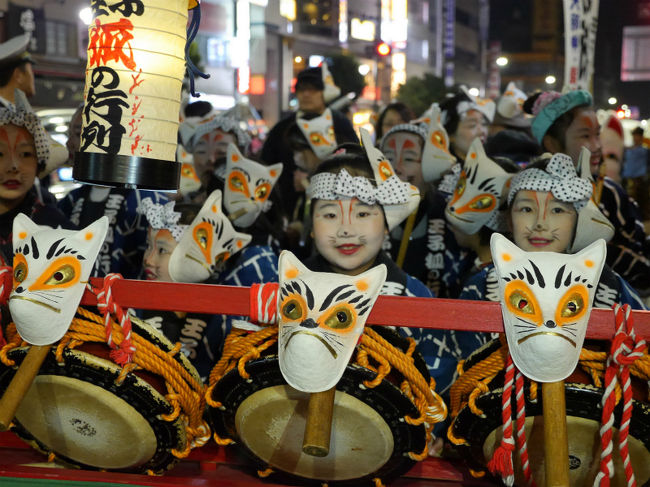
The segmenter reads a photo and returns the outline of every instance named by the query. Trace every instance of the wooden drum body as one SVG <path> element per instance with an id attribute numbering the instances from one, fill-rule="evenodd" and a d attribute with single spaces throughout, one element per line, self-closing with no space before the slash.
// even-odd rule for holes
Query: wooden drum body
<path id="1" fill-rule="evenodd" d="M 187 415 L 178 412 L 168 399 L 170 391 L 166 390 L 166 378 L 142 365 L 128 371 L 111 361 L 109 355 L 110 349 L 105 343 L 85 342 L 73 348 L 61 347 L 53 346 L 28 392 L 16 413 L 13 429 L 17 434 L 37 449 L 51 455 L 65 464 L 99 469 L 141 473 L 150 472 L 162 472 L 174 464 L 180 452 L 189 451 L 189 438 L 187 434 Z M 132 320 L 133 336 L 138 338 L 135 342 L 144 340 L 175 365 L 200 384 L 200 377 L 183 355 L 161 334 L 144 322 Z M 19 347 L 8 350 L 6 358 L 16 363 L 12 368 L 3 364 L 0 373 L 0 389 L 5 390 L 30 347 Z M 182 382 L 177 372 L 167 371 L 168 378 Z"/>
<path id="2" fill-rule="evenodd" d="M 579 367 L 565 381 L 565 387 L 569 459 L 569 469 L 570 485 L 592 485 L 599 470 L 600 456 L 600 438 L 599 433 L 602 411 L 601 403 L 604 390 L 593 385 L 590 376 Z M 502 424 L 501 419 L 504 373 L 502 369 L 491 378 L 486 378 L 486 384 L 489 390 L 477 396 L 472 404 L 484 414 L 480 415 L 465 402 L 456 415 L 450 428 L 450 438 L 455 438 L 458 448 L 475 471 L 486 470 L 486 465 L 502 438 Z M 628 443 L 631 461 L 638 485 L 645 485 L 650 479 L 650 408 L 647 402 L 647 386 L 639 384 L 636 388 Z M 531 400 L 531 387 L 527 380 L 524 393 L 526 400 L 526 433 L 529 461 L 532 473 L 537 485 L 545 485 L 544 472 L 544 443 L 541 386 L 536 400 Z M 463 365 L 463 372 L 467 373 L 493 354 L 505 353 L 507 349 L 497 339 L 488 343 L 472 354 Z M 618 433 L 615 429 L 613 458 L 615 466 L 615 475 L 611 482 L 612 486 L 627 486 L 617 442 Z M 526 485 L 519 456 L 516 448 L 513 457 L 515 469 L 515 485 Z M 622 409 L 622 401 L 615 410 L 615 425 L 619 425 Z M 457 391 L 458 381 L 452 387 L 452 395 Z M 513 409 L 515 404 L 513 395 Z"/>
<path id="3" fill-rule="evenodd" d="M 237 367 L 230 370 L 209 390 L 213 404 L 218 403 L 220 407 L 208 407 L 209 420 L 217 436 L 234 439 L 261 472 L 270 468 L 303 483 L 311 481 L 319 485 L 323 482 L 359 485 L 377 478 L 391 478 L 405 473 L 415 462 L 408 453 L 426 450 L 428 436 L 426 423 L 412 424 L 404 420 L 405 416 L 418 417 L 419 413 L 413 402 L 400 389 L 401 378 L 395 369 L 374 388 L 363 385 L 377 377 L 377 373 L 356 363 L 349 363 L 336 388 L 329 455 L 322 457 L 315 457 L 303 453 L 302 448 L 309 395 L 287 385 L 280 371 L 276 347 L 270 347 L 264 355 L 245 363 L 246 378 L 241 375 Z M 377 330 L 387 341 L 404 352 L 408 347 L 408 341 L 390 330 Z M 422 357 L 416 352 L 413 356 L 418 371 L 429 380 L 429 375 Z"/>

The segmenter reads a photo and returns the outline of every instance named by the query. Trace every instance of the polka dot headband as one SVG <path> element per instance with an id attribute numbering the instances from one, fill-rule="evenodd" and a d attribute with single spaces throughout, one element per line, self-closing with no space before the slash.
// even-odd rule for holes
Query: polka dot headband
<path id="1" fill-rule="evenodd" d="M 406 123 L 398 124 L 390 128 L 384 135 L 381 140 L 380 146 L 384 149 L 385 142 L 389 136 L 395 133 L 400 132 L 408 132 L 417 135 L 421 138 L 423 142 L 427 139 L 427 129 L 426 125 L 422 124 Z"/>
<path id="2" fill-rule="evenodd" d="M 390 176 L 376 188 L 368 178 L 360 176 L 353 178 L 344 167 L 338 174 L 326 172 L 314 175 L 311 179 L 307 195 L 312 199 L 335 200 L 356 198 L 364 203 L 372 205 L 376 203 L 383 205 L 405 204 L 409 199 L 409 191 L 410 185 L 401 181 L 397 176 Z"/>
<path id="3" fill-rule="evenodd" d="M 15 90 L 15 109 L 11 108 L 0 108 L 0 125 L 6 125 L 11 124 L 22 127 L 28 130 L 33 137 L 39 164 L 45 165 L 50 156 L 50 140 L 38 117 L 32 110 L 23 92 L 19 90 Z"/>
<path id="4" fill-rule="evenodd" d="M 189 151 L 193 151 L 196 144 L 202 136 L 215 130 L 215 129 L 219 129 L 226 133 L 230 133 L 234 134 L 240 149 L 245 152 L 251 143 L 251 138 L 248 133 L 241 129 L 238 120 L 232 117 L 220 116 L 216 116 L 208 122 L 198 125 L 190 139 L 187 147 Z"/>
<path id="5" fill-rule="evenodd" d="M 533 168 L 523 170 L 512 179 L 511 187 L 508 197 L 508 206 L 512 203 L 517 192 L 521 190 L 526 190 L 550 192 L 557 199 L 566 203 L 572 203 L 577 211 L 581 210 L 587 203 L 591 197 L 593 189 L 591 183 L 586 179 L 578 177 L 572 159 L 567 155 L 558 153 L 552 156 L 545 170 Z"/>
<path id="6" fill-rule="evenodd" d="M 179 242 L 185 231 L 189 225 L 178 225 L 177 223 L 182 214 L 174 211 L 175 202 L 172 201 L 164 205 L 154 203 L 151 198 L 146 198 L 141 201 L 138 212 L 145 215 L 151 227 L 156 230 L 166 229 L 169 230 L 176 242 Z"/>

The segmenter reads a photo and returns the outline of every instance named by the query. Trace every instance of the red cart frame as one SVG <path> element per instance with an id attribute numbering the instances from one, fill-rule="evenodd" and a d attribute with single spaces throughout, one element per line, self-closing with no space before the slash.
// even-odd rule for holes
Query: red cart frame
<path id="1" fill-rule="evenodd" d="M 3 486 L 84 485 L 132 485 L 161 487 L 198 486 L 278 486 L 282 484 L 259 480 L 250 466 L 243 465 L 232 447 L 219 447 L 212 441 L 202 448 L 198 448 L 164 475 L 159 477 L 92 471 L 37 467 L 29 464 L 45 462 L 45 458 L 10 433 L 1 433 L 0 438 L 0 482 Z M 379 296 L 367 321 L 369 325 L 402 326 L 437 329 L 450 329 L 487 332 L 504 332 L 500 304 L 495 302 L 385 296 Z M 113 282 L 112 291 L 115 302 L 124 308 L 182 311 L 209 314 L 249 315 L 250 288 L 200 284 L 187 284 L 119 279 Z M 417 464 L 404 476 L 391 484 L 395 486 L 420 486 L 489 485 L 473 478 L 462 465 L 434 458 L 430 458 Z M 586 338 L 610 340 L 615 332 L 614 310 L 593 309 Z M 650 311 L 633 311 L 636 333 L 646 339 L 650 338 Z M 96 297 L 88 290 L 83 296 L 82 305 L 96 305 Z M 102 287 L 103 279 L 91 279 L 93 287 Z"/>

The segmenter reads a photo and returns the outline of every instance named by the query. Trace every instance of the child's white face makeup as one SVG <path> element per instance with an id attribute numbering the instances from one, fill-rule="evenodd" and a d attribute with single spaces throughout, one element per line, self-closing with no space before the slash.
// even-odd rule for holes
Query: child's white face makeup
<path id="1" fill-rule="evenodd" d="M 602 152 L 602 146 L 600 138 L 600 127 L 594 110 L 590 108 L 579 108 L 576 112 L 573 120 L 567 129 L 565 135 L 565 148 L 564 152 L 572 158 L 576 165 L 579 159 L 581 148 L 585 147 L 591 152 L 590 163 L 590 169 L 592 174 L 597 175 L 603 157 Z"/>
<path id="2" fill-rule="evenodd" d="M 524 251 L 541 251 L 566 253 L 573 239 L 577 218 L 577 213 L 573 205 L 558 200 L 549 192 L 542 192 L 527 190 L 522 190 L 516 193 L 511 209 L 511 217 L 513 237 L 515 244 Z"/>
<path id="3" fill-rule="evenodd" d="M 144 265 L 145 277 L 148 280 L 161 281 L 167 281 L 171 282 L 172 280 L 169 274 L 169 262 L 172 252 L 177 245 L 176 241 L 169 230 L 165 229 L 157 230 L 149 227 L 147 235 L 147 247 L 145 252 L 143 261 Z"/>
<path id="4" fill-rule="evenodd" d="M 314 241 L 317 250 L 322 257 L 326 259 L 335 271 L 343 274 L 356 275 L 370 268 L 381 249 L 384 237 L 387 232 L 382 208 L 378 205 L 368 205 L 354 198 L 342 200 L 316 200 L 314 204 L 313 217 L 313 231 Z"/>
<path id="5" fill-rule="evenodd" d="M 387 137 L 382 144 L 382 152 L 394 168 L 397 175 L 401 180 L 409 183 L 418 188 L 421 194 L 424 194 L 425 186 L 424 180 L 422 174 L 422 166 L 421 161 L 422 157 L 423 141 L 418 135 L 410 132 L 395 132 Z"/>
<path id="6" fill-rule="evenodd" d="M 466 155 L 473 140 L 478 137 L 483 145 L 486 143 L 488 132 L 488 122 L 485 116 L 480 112 L 476 110 L 469 110 L 459 123 L 455 133 L 450 136 L 450 140 L 456 153 L 461 159 L 465 159 Z"/>
<path id="7" fill-rule="evenodd" d="M 231 133 L 226 133 L 219 129 L 215 130 L 204 135 L 196 142 L 193 153 L 194 164 L 198 176 L 203 180 L 205 176 L 214 170 L 216 161 L 220 158 L 226 158 L 228 146 L 231 142 L 236 145 L 237 141 L 235 135 Z"/>
<path id="8" fill-rule="evenodd" d="M 0 210 L 7 211 L 14 208 L 22 202 L 26 194 L 33 186 L 38 167 L 37 154 L 33 137 L 27 129 L 11 124 L 0 127 Z"/>

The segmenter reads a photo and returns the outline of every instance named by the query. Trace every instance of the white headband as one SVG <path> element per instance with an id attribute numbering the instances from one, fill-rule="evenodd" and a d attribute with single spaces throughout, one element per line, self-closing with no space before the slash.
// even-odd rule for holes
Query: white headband
<path id="1" fill-rule="evenodd" d="M 334 200 L 355 198 L 367 204 L 393 205 L 406 203 L 409 199 L 410 185 L 401 181 L 397 176 L 393 175 L 375 187 L 368 178 L 360 176 L 353 178 L 344 167 L 338 174 L 326 172 L 317 174 L 311 178 L 308 190 L 308 196 L 313 199 Z"/>
<path id="2" fill-rule="evenodd" d="M 521 190 L 543 191 L 549 192 L 560 201 L 573 204 L 577 211 L 583 208 L 589 200 L 593 191 L 591 183 L 586 179 L 578 177 L 572 160 L 568 155 L 557 153 L 552 156 L 545 170 L 534 168 L 524 170 L 515 176 L 512 180 L 510 191 L 508 197 L 508 204 L 511 204 L 517 192 Z"/>
<path id="3" fill-rule="evenodd" d="M 138 211 L 146 216 L 150 226 L 157 230 L 165 229 L 169 230 L 175 240 L 179 242 L 188 225 L 178 225 L 177 223 L 181 216 L 181 213 L 174 211 L 175 201 L 170 201 L 164 205 L 153 203 L 152 198 L 146 198 L 141 201 Z"/>

